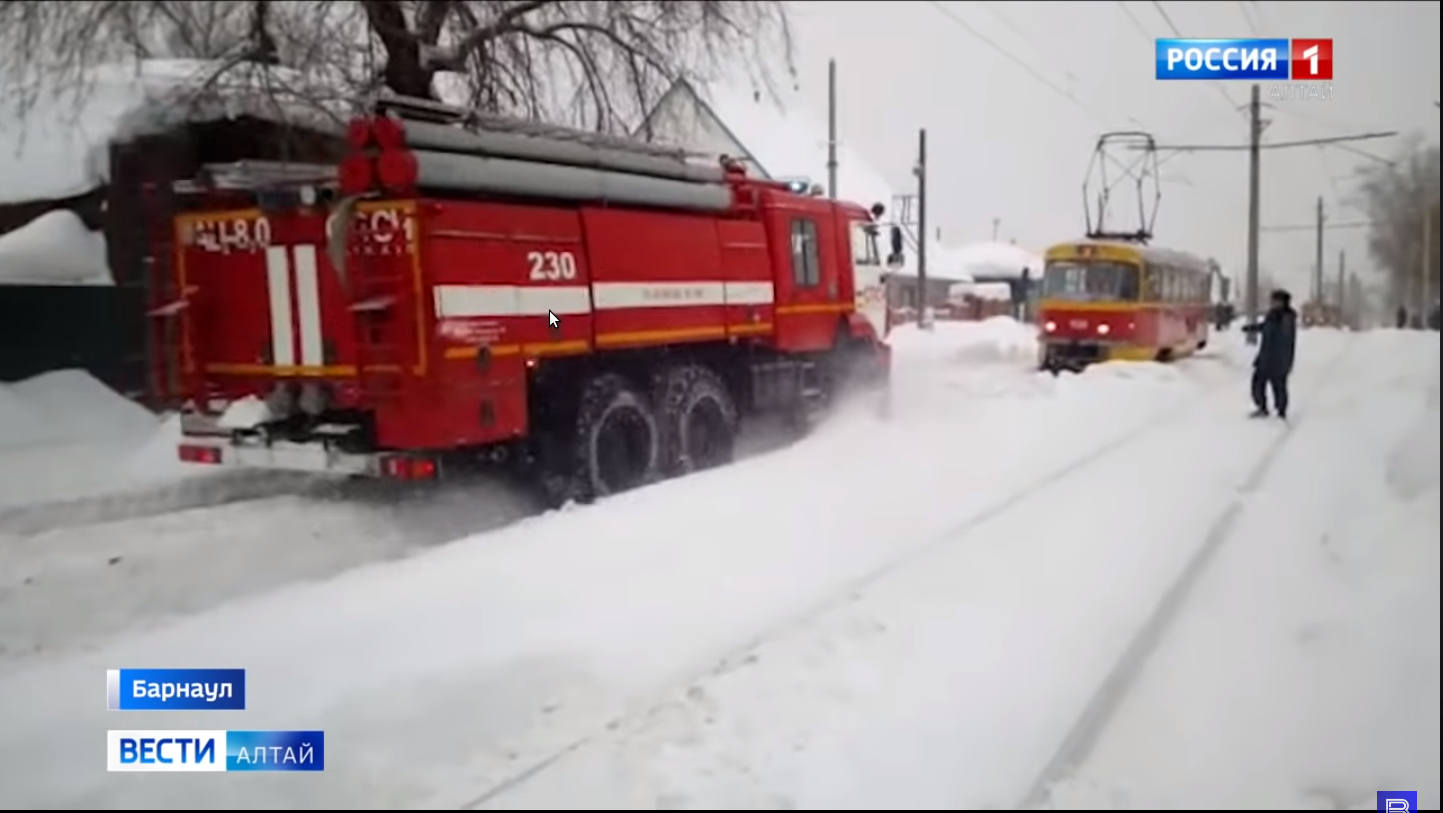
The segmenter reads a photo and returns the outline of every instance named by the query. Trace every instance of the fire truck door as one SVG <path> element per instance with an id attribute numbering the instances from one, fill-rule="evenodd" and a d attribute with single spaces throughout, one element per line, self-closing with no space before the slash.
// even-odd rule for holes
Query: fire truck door
<path id="1" fill-rule="evenodd" d="M 830 349 L 836 334 L 836 326 L 839 314 L 850 309 L 851 303 L 841 303 L 842 292 L 839 276 L 839 261 L 833 224 L 824 210 L 787 208 L 774 211 L 772 227 L 780 242 L 785 241 L 785 253 L 777 258 L 777 304 L 774 312 L 776 336 L 779 349 L 792 352 Z"/>
<path id="2" fill-rule="evenodd" d="M 341 373 L 337 358 L 342 354 L 327 328 L 336 317 L 326 312 L 334 297 L 326 297 L 331 284 L 322 246 L 322 227 L 317 217 L 252 210 L 186 214 L 176 218 L 180 247 L 179 276 L 186 288 L 195 288 L 200 304 L 187 319 L 187 354 L 206 375 L 253 377 L 264 376 L 321 376 Z"/>

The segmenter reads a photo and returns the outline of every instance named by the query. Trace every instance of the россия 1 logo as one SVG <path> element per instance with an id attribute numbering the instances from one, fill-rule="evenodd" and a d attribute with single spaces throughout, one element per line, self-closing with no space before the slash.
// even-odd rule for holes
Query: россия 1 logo
<path id="1" fill-rule="evenodd" d="M 1158 38 L 1156 42 L 1155 60 L 1156 80 L 1190 79 L 1213 80 L 1331 80 L 1333 76 L 1333 39 L 1303 38 L 1288 39 L 1276 38 Z"/>

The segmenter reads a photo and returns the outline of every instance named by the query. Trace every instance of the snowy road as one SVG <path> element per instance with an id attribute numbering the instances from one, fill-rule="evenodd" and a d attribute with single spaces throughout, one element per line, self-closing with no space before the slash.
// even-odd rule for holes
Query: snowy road
<path id="1" fill-rule="evenodd" d="M 546 514 L 405 559 L 361 567 L 320 583 L 290 584 L 244 575 L 249 560 L 292 571 L 305 562 L 306 538 L 279 522 L 265 527 L 238 503 L 234 535 L 131 550 L 167 561 L 236 573 L 224 596 L 206 589 L 194 615 L 159 626 L 144 608 L 148 577 L 141 567 L 74 612 L 114 616 L 98 626 L 64 621 L 65 604 L 0 604 L 13 628 L 47 624 L 72 645 L 79 628 L 109 636 L 96 647 L 12 660 L 0 686 L 0 804 L 119 806 L 801 806 L 1016 806 L 1041 779 L 1057 804 L 1230 804 L 1249 797 L 1302 805 L 1396 784 L 1438 804 L 1438 346 L 1435 334 L 1307 332 L 1300 353 L 1295 426 L 1244 421 L 1242 347 L 1174 365 L 1109 365 L 1058 380 L 1028 372 L 1026 347 L 967 332 L 900 335 L 891 421 L 846 414 L 796 446 L 581 509 Z M 122 776 L 103 773 L 105 728 L 324 728 L 329 761 L 325 775 Z M 105 714 L 97 698 L 106 667 L 244 666 L 250 706 L 245 712 Z M 1220 539 L 1196 581 L 1109 703 L 1098 693 L 1207 539 Z M 365 509 L 335 505 L 337 527 L 373 525 Z M 214 550 L 293 551 L 291 558 L 235 552 L 213 561 L 194 542 Z M 64 595 L 80 597 L 99 575 L 78 573 Z M 1393 748 L 1370 748 L 1355 739 L 1367 733 L 1393 736 Z M 1391 658 L 1407 668 L 1369 670 Z"/>

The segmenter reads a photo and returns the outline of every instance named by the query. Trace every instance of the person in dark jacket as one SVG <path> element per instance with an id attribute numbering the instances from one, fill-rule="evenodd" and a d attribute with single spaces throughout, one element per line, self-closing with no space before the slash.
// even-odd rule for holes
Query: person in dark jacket
<path id="1" fill-rule="evenodd" d="M 1271 294 L 1271 306 L 1261 323 L 1244 326 L 1243 331 L 1259 333 L 1260 345 L 1254 364 L 1254 372 L 1251 384 L 1252 397 L 1256 407 L 1253 417 L 1264 417 L 1268 415 L 1266 390 L 1271 387 L 1276 411 L 1279 417 L 1286 418 L 1289 401 L 1287 383 L 1294 361 L 1297 315 L 1290 305 L 1290 294 L 1282 289 Z"/>

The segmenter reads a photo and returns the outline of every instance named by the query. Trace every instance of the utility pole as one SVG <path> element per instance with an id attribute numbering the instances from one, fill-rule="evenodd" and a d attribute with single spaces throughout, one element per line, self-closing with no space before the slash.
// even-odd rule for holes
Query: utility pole
<path id="1" fill-rule="evenodd" d="M 1418 307 L 1415 312 L 1416 318 L 1425 319 L 1428 309 L 1428 295 L 1431 247 L 1430 246 L 1430 238 L 1432 206 L 1425 204 L 1423 208 L 1422 237 L 1422 245 L 1419 286 L 1419 298 Z"/>
<path id="2" fill-rule="evenodd" d="M 919 146 L 918 161 L 916 166 L 918 198 L 918 324 L 922 329 L 930 329 L 931 324 L 927 317 L 927 300 L 926 199 L 926 128 L 919 130 Z"/>
<path id="3" fill-rule="evenodd" d="M 1260 149 L 1285 149 L 1307 146 L 1331 145 L 1396 136 L 1398 131 L 1384 131 L 1302 140 L 1261 144 L 1261 135 L 1264 123 L 1261 118 L 1260 85 L 1253 84 L 1250 105 L 1250 136 L 1248 144 L 1151 145 L 1150 149 L 1157 151 L 1183 152 L 1248 150 L 1250 155 L 1249 192 L 1248 267 L 1247 273 L 1246 310 L 1249 322 L 1256 322 L 1258 309 L 1258 253 L 1259 171 Z M 1257 344 L 1257 333 L 1249 333 L 1246 340 L 1250 344 Z"/>
<path id="4" fill-rule="evenodd" d="M 828 126 L 829 130 L 828 139 L 828 197 L 835 200 L 837 196 L 837 156 L 836 152 L 837 140 L 836 111 L 836 64 L 835 59 L 830 59 L 828 67 Z"/>
<path id="5" fill-rule="evenodd" d="M 1253 84 L 1251 90 L 1250 115 L 1250 141 L 1249 202 L 1247 255 L 1247 285 L 1245 297 L 1247 324 L 1255 324 L 1257 320 L 1258 302 L 1259 206 L 1260 137 L 1262 131 L 1260 113 L 1260 85 Z M 1245 335 L 1247 344 L 1257 344 L 1257 332 L 1250 332 Z"/>
<path id="6" fill-rule="evenodd" d="M 1323 198 L 1319 196 L 1316 203 L 1316 245 L 1314 291 L 1313 298 L 1315 302 L 1322 303 L 1324 299 L 1323 282 L 1323 235 L 1324 209 Z"/>
<path id="7" fill-rule="evenodd" d="M 1345 299 L 1344 297 L 1345 283 L 1345 250 L 1339 250 L 1337 285 L 1337 306 L 1340 318 L 1343 311 Z"/>

